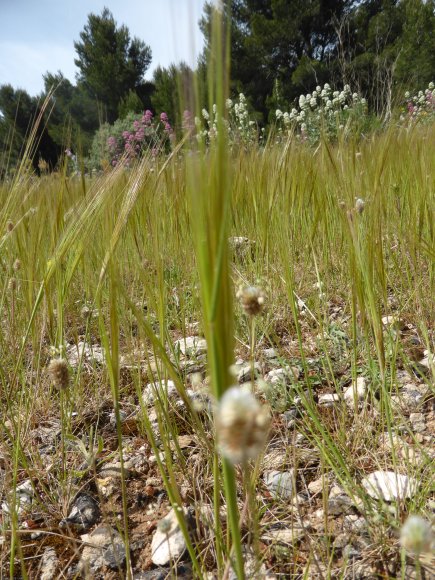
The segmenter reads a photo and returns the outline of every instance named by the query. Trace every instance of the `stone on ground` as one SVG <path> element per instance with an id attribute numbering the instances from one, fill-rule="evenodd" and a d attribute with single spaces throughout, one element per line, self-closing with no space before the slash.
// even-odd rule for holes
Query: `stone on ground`
<path id="1" fill-rule="evenodd" d="M 264 473 L 264 481 L 267 487 L 275 499 L 287 499 L 292 497 L 295 493 L 294 480 L 294 470 L 284 471 L 273 470 Z"/>
<path id="2" fill-rule="evenodd" d="M 59 561 L 58 560 L 55 549 L 53 547 L 49 547 L 44 550 L 41 561 L 40 576 L 39 575 L 40 580 L 52 580 L 57 576 L 55 576 Z"/>
<path id="3" fill-rule="evenodd" d="M 344 399 L 347 405 L 352 408 L 359 405 L 359 403 L 363 401 L 366 394 L 367 389 L 366 385 L 366 381 L 364 377 L 357 377 L 356 382 L 351 384 L 344 392 Z"/>
<path id="4" fill-rule="evenodd" d="M 93 574 L 105 567 L 116 570 L 122 567 L 125 561 L 125 545 L 122 538 L 117 530 L 108 525 L 101 525 L 95 529 L 92 533 L 82 535 L 81 538 L 85 544 L 79 564 L 79 570 L 85 574 Z"/>
<path id="5" fill-rule="evenodd" d="M 151 543 L 151 556 L 152 562 L 156 565 L 164 566 L 172 561 L 176 561 L 182 556 L 186 549 L 186 542 L 182 531 L 179 525 L 175 511 L 171 509 L 167 516 L 160 521 Z"/>
<path id="6" fill-rule="evenodd" d="M 391 471 L 375 471 L 362 480 L 362 485 L 366 491 L 372 498 L 379 499 L 386 501 L 390 501 L 399 500 L 412 497 L 416 491 L 418 487 L 417 481 L 407 475 L 397 474 Z"/>

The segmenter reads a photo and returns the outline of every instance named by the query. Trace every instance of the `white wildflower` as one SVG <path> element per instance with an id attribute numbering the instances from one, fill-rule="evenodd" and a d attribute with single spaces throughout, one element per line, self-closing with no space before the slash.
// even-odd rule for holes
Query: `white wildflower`
<path id="1" fill-rule="evenodd" d="M 423 552 L 430 552 L 432 548 L 432 544 L 434 539 L 430 523 L 422 517 L 415 515 L 410 515 L 402 527 L 400 535 L 400 542 L 403 548 L 407 551 L 415 554 L 419 554 Z"/>
<path id="2" fill-rule="evenodd" d="M 252 316 L 256 315 L 260 313 L 264 306 L 265 300 L 265 296 L 262 290 L 253 286 L 249 286 L 244 288 L 240 287 L 237 293 L 237 297 L 240 301 L 242 306 L 246 313 Z"/>
<path id="3" fill-rule="evenodd" d="M 238 386 L 233 386 L 226 391 L 219 402 L 215 415 L 218 446 L 222 454 L 234 464 L 243 463 L 256 457 L 261 451 L 267 436 L 270 420 L 270 416 L 266 407 L 262 406 L 252 393 Z"/>
<path id="4" fill-rule="evenodd" d="M 364 200 L 360 198 L 357 198 L 355 204 L 355 209 L 358 214 L 362 214 L 364 210 L 365 204 Z"/>

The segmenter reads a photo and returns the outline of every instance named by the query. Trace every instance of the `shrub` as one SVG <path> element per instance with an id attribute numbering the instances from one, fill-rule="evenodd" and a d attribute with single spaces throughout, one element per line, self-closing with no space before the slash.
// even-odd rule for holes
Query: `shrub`
<path id="1" fill-rule="evenodd" d="M 432 81 L 424 91 L 420 90 L 417 94 L 411 97 L 409 92 L 405 92 L 405 97 L 406 103 L 404 112 L 401 117 L 401 121 L 407 121 L 412 123 L 419 122 L 431 122 L 435 120 L 435 86 Z"/>
<path id="2" fill-rule="evenodd" d="M 258 142 L 258 129 L 257 124 L 250 116 L 246 98 L 244 94 L 240 93 L 236 102 L 231 99 L 226 100 L 227 117 L 225 124 L 229 140 L 231 146 L 241 145 L 246 146 L 252 145 Z M 202 110 L 202 119 L 195 117 L 195 123 L 197 131 L 197 140 L 201 142 L 210 143 L 217 137 L 217 121 L 218 119 L 216 105 L 213 105 L 212 115 L 205 109 Z"/>
<path id="3" fill-rule="evenodd" d="M 330 140 L 336 140 L 340 134 L 361 133 L 369 124 L 367 101 L 357 93 L 351 91 L 349 85 L 345 85 L 341 91 L 333 91 L 329 84 L 325 83 L 323 88 L 319 86 L 310 94 L 299 96 L 298 107 L 293 108 L 290 113 L 276 110 L 276 118 L 279 130 L 281 134 L 285 133 L 289 134 L 296 132 L 301 140 L 314 144 L 318 142 L 322 133 Z"/>
<path id="4" fill-rule="evenodd" d="M 109 165 L 114 166 L 121 162 L 129 166 L 133 160 L 141 157 L 145 151 L 151 150 L 154 156 L 169 149 L 173 135 L 173 131 L 166 113 L 162 112 L 159 117 L 155 118 L 152 112 L 148 110 L 142 114 L 128 113 L 123 119 L 119 119 L 112 125 L 107 124 L 102 125 L 95 135 L 93 140 L 89 165 L 91 169 L 108 167 Z"/>

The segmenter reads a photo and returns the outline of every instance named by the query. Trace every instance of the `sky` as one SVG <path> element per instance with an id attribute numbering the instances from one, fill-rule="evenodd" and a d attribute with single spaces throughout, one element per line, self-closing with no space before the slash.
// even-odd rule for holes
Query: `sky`
<path id="1" fill-rule="evenodd" d="M 23 88 L 33 95 L 39 94 L 43 89 L 43 74 L 48 71 L 54 73 L 59 70 L 73 83 L 76 75 L 74 41 L 80 40 L 80 34 L 86 23 L 89 12 L 100 14 L 105 6 L 110 9 L 118 25 L 125 24 L 129 28 L 131 36 L 137 36 L 148 44 L 152 51 L 152 63 L 145 77 L 150 79 L 155 68 L 183 60 L 194 66 L 198 55 L 203 47 L 203 40 L 198 24 L 205 0 L 0 0 L 0 20 L 1 24 L 0 47 L 0 84 L 10 84 L 15 88 Z"/>

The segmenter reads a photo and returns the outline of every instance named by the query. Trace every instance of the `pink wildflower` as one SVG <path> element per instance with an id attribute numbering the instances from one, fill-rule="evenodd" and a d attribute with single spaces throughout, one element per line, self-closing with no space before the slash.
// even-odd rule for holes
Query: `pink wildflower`
<path id="1" fill-rule="evenodd" d="M 142 118 L 142 122 L 148 125 L 151 123 L 153 115 L 151 111 L 150 110 L 146 110 Z"/>

